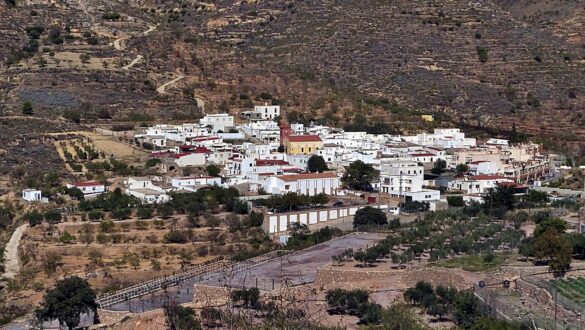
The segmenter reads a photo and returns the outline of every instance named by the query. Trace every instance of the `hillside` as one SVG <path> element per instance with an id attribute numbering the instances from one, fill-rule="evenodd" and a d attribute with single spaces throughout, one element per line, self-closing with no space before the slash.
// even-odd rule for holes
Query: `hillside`
<path id="1" fill-rule="evenodd" d="M 58 115 L 71 108 L 79 109 L 86 119 L 144 122 L 158 118 L 181 120 L 199 117 L 203 111 L 213 112 L 229 110 L 234 113 L 271 98 L 284 105 L 291 118 L 322 120 L 341 126 L 362 111 L 368 118 L 381 117 L 399 130 L 413 131 L 424 127 L 412 114 L 434 112 L 447 124 L 464 124 L 510 130 L 514 122 L 519 130 L 550 139 L 579 151 L 583 134 L 585 94 L 585 50 L 583 43 L 582 5 L 577 1 L 519 1 L 497 0 L 477 2 L 437 0 L 433 1 L 329 0 L 217 1 L 213 2 L 138 0 L 124 2 L 59 0 L 45 1 L 17 1 L 16 7 L 1 3 L 0 15 L 6 16 L 0 25 L 0 35 L 8 44 L 0 50 L 1 69 L 0 94 L 5 114 L 17 114 L 23 100 L 31 100 L 42 113 Z M 30 27 L 44 26 L 39 47 L 19 58 L 13 56 L 32 42 Z M 63 38 L 62 43 L 53 43 L 55 31 Z M 81 61 L 82 53 L 90 56 Z"/>

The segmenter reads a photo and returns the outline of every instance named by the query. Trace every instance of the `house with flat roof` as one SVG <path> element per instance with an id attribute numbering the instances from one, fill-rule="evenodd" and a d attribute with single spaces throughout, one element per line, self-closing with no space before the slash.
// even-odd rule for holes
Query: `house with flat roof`
<path id="1" fill-rule="evenodd" d="M 312 196 L 323 193 L 329 195 L 336 195 L 341 185 L 340 178 L 335 172 L 324 172 L 322 173 L 309 173 L 272 176 L 268 177 L 264 182 L 264 189 L 267 193 L 274 194 L 285 194 L 290 192 Z"/>

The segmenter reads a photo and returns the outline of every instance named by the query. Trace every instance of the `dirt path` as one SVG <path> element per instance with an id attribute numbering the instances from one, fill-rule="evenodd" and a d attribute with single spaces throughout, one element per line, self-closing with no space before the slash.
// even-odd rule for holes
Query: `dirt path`
<path id="1" fill-rule="evenodd" d="M 128 70 L 138 63 L 143 59 L 143 56 L 141 55 L 136 55 L 138 56 L 127 65 L 123 67 L 124 70 Z"/>
<path id="2" fill-rule="evenodd" d="M 20 264 L 18 254 L 18 248 L 22 237 L 29 225 L 25 224 L 17 228 L 13 234 L 6 247 L 4 252 L 5 254 L 5 270 L 4 277 L 10 279 L 15 278 L 18 274 L 20 270 Z"/>
<path id="3" fill-rule="evenodd" d="M 181 80 L 186 77 L 183 75 L 179 75 L 179 76 L 172 80 L 162 85 L 157 88 L 157 92 L 161 94 L 165 94 L 166 92 L 166 88 L 171 85 Z"/>
<path id="4" fill-rule="evenodd" d="M 123 51 L 125 48 L 122 44 L 123 41 L 129 39 L 129 38 L 130 37 L 127 36 L 114 40 L 113 45 L 115 49 L 119 51 Z"/>

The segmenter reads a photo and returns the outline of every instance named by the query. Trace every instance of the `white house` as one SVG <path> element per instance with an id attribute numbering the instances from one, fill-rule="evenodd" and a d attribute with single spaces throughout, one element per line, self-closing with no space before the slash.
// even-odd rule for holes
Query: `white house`
<path id="1" fill-rule="evenodd" d="M 217 177 L 205 176 L 200 177 L 175 177 L 171 178 L 171 185 L 179 190 L 185 190 L 194 192 L 202 187 L 209 186 L 221 186 L 221 178 Z"/>
<path id="2" fill-rule="evenodd" d="M 144 203 L 150 204 L 157 203 L 164 203 L 170 201 L 171 197 L 166 193 L 165 189 L 153 184 L 152 180 L 148 178 L 135 177 L 131 177 L 124 181 L 125 187 L 125 193 L 129 195 L 134 196 L 140 200 Z"/>
<path id="3" fill-rule="evenodd" d="M 280 106 L 278 105 L 268 105 L 266 102 L 264 105 L 256 106 L 254 108 L 254 113 L 256 113 L 258 117 L 259 117 L 265 120 L 271 119 L 275 119 L 276 117 L 280 116 Z"/>
<path id="4" fill-rule="evenodd" d="M 98 195 L 103 193 L 106 192 L 106 186 L 103 184 L 99 182 L 93 181 L 89 181 L 91 182 L 78 182 L 71 184 L 67 184 L 67 188 L 76 188 L 78 189 L 86 196 Z"/>
<path id="5" fill-rule="evenodd" d="M 41 190 L 33 189 L 24 189 L 22 192 L 22 198 L 26 201 L 33 202 L 38 201 L 42 201 L 42 194 Z"/>
<path id="6" fill-rule="evenodd" d="M 234 117 L 225 113 L 220 114 L 208 114 L 204 117 L 200 119 L 200 124 L 206 126 L 211 126 L 214 133 L 215 132 L 221 131 L 226 132 L 228 128 L 233 127 L 234 125 Z"/>
<path id="7" fill-rule="evenodd" d="M 449 183 L 449 189 L 454 190 L 459 190 L 463 191 L 467 194 L 482 194 L 487 193 L 488 189 L 496 188 L 498 184 L 505 183 L 514 183 L 514 180 L 503 176 L 495 175 L 478 175 L 476 176 L 468 177 L 461 179 L 454 180 Z"/>
<path id="8" fill-rule="evenodd" d="M 495 174 L 499 172 L 498 166 L 497 164 L 490 161 L 485 161 L 479 160 L 481 161 L 475 161 L 471 162 L 468 164 L 469 170 L 469 172 L 473 174 L 474 175 L 491 174 Z"/>
<path id="9" fill-rule="evenodd" d="M 506 146 L 506 148 L 509 144 L 509 140 L 505 139 L 490 138 L 486 143 L 487 145 L 502 146 Z"/>
<path id="10" fill-rule="evenodd" d="M 424 167 L 420 165 L 416 161 L 395 159 L 384 161 L 380 166 L 380 192 L 389 194 L 393 197 L 402 198 L 407 201 L 431 201 L 440 199 L 440 191 L 436 190 L 428 189 L 423 188 L 424 180 Z M 375 182 L 374 186 L 379 185 Z"/>
<path id="11" fill-rule="evenodd" d="M 311 173 L 275 176 L 268 177 L 264 183 L 264 189 L 267 193 L 274 194 L 285 194 L 291 192 L 312 196 L 322 193 L 329 195 L 337 195 L 337 189 L 341 186 L 339 178 L 336 173 L 330 172 L 325 172 L 323 173 Z"/>

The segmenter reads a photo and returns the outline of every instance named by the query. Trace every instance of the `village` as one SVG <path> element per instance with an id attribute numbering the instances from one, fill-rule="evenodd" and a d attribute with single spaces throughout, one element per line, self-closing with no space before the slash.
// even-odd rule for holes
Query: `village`
<path id="1" fill-rule="evenodd" d="M 288 299 L 290 305 L 284 309 L 317 318 L 303 317 L 301 321 L 353 328 L 380 322 L 383 308 L 393 308 L 411 288 L 427 284 L 464 291 L 473 288 L 475 300 L 490 296 L 489 309 L 501 314 L 503 305 L 515 306 L 505 314 L 544 324 L 551 322 L 552 314 L 538 320 L 528 317 L 525 301 L 536 301 L 547 292 L 543 285 L 552 275 L 539 275 L 542 270 L 532 252 L 522 252 L 534 242 L 525 236 L 543 232 L 541 219 L 562 218 L 569 233 L 582 232 L 578 199 L 582 191 L 561 188 L 551 183 L 569 179 L 577 169 L 567 166 L 561 157 L 530 141 L 514 142 L 498 137 L 479 140 L 456 128 L 438 127 L 429 132 L 412 135 L 373 134 L 334 127 L 283 121 L 280 106 L 264 104 L 234 115 L 226 113 L 204 115 L 198 123 L 156 124 L 118 133 L 99 126 L 94 132 L 60 133 L 51 137 L 74 182 L 45 177 L 35 182 L 39 184 L 22 186 L 23 218 L 29 221 L 15 231 L 16 243 L 4 253 L 20 258 L 6 269 L 7 287 L 15 291 L 14 302 L 39 301 L 41 288 L 72 275 L 84 277 L 97 292 L 100 322 L 116 328 L 139 328 L 143 322 L 159 324 L 171 302 L 194 307 L 207 327 L 226 325 L 227 306 L 260 311 L 274 299 Z M 363 289 L 372 295 L 362 311 L 334 311 L 330 294 L 351 295 Z M 457 319 L 433 306 L 426 306 L 422 323 L 441 328 L 459 324 Z M 578 322 L 576 311 L 561 305 L 564 322 Z M 237 300 L 259 289 L 256 305 Z M 484 289 L 486 281 L 509 284 Z M 552 300 L 538 307 L 549 312 Z M 433 122 L 433 116 L 424 114 L 420 120 Z M 303 298 L 304 310 L 299 312 L 298 296 Z M 512 282 L 518 296 L 507 290 Z M 263 322 L 277 322 L 266 315 Z M 81 319 L 88 327 L 92 321 Z"/>

